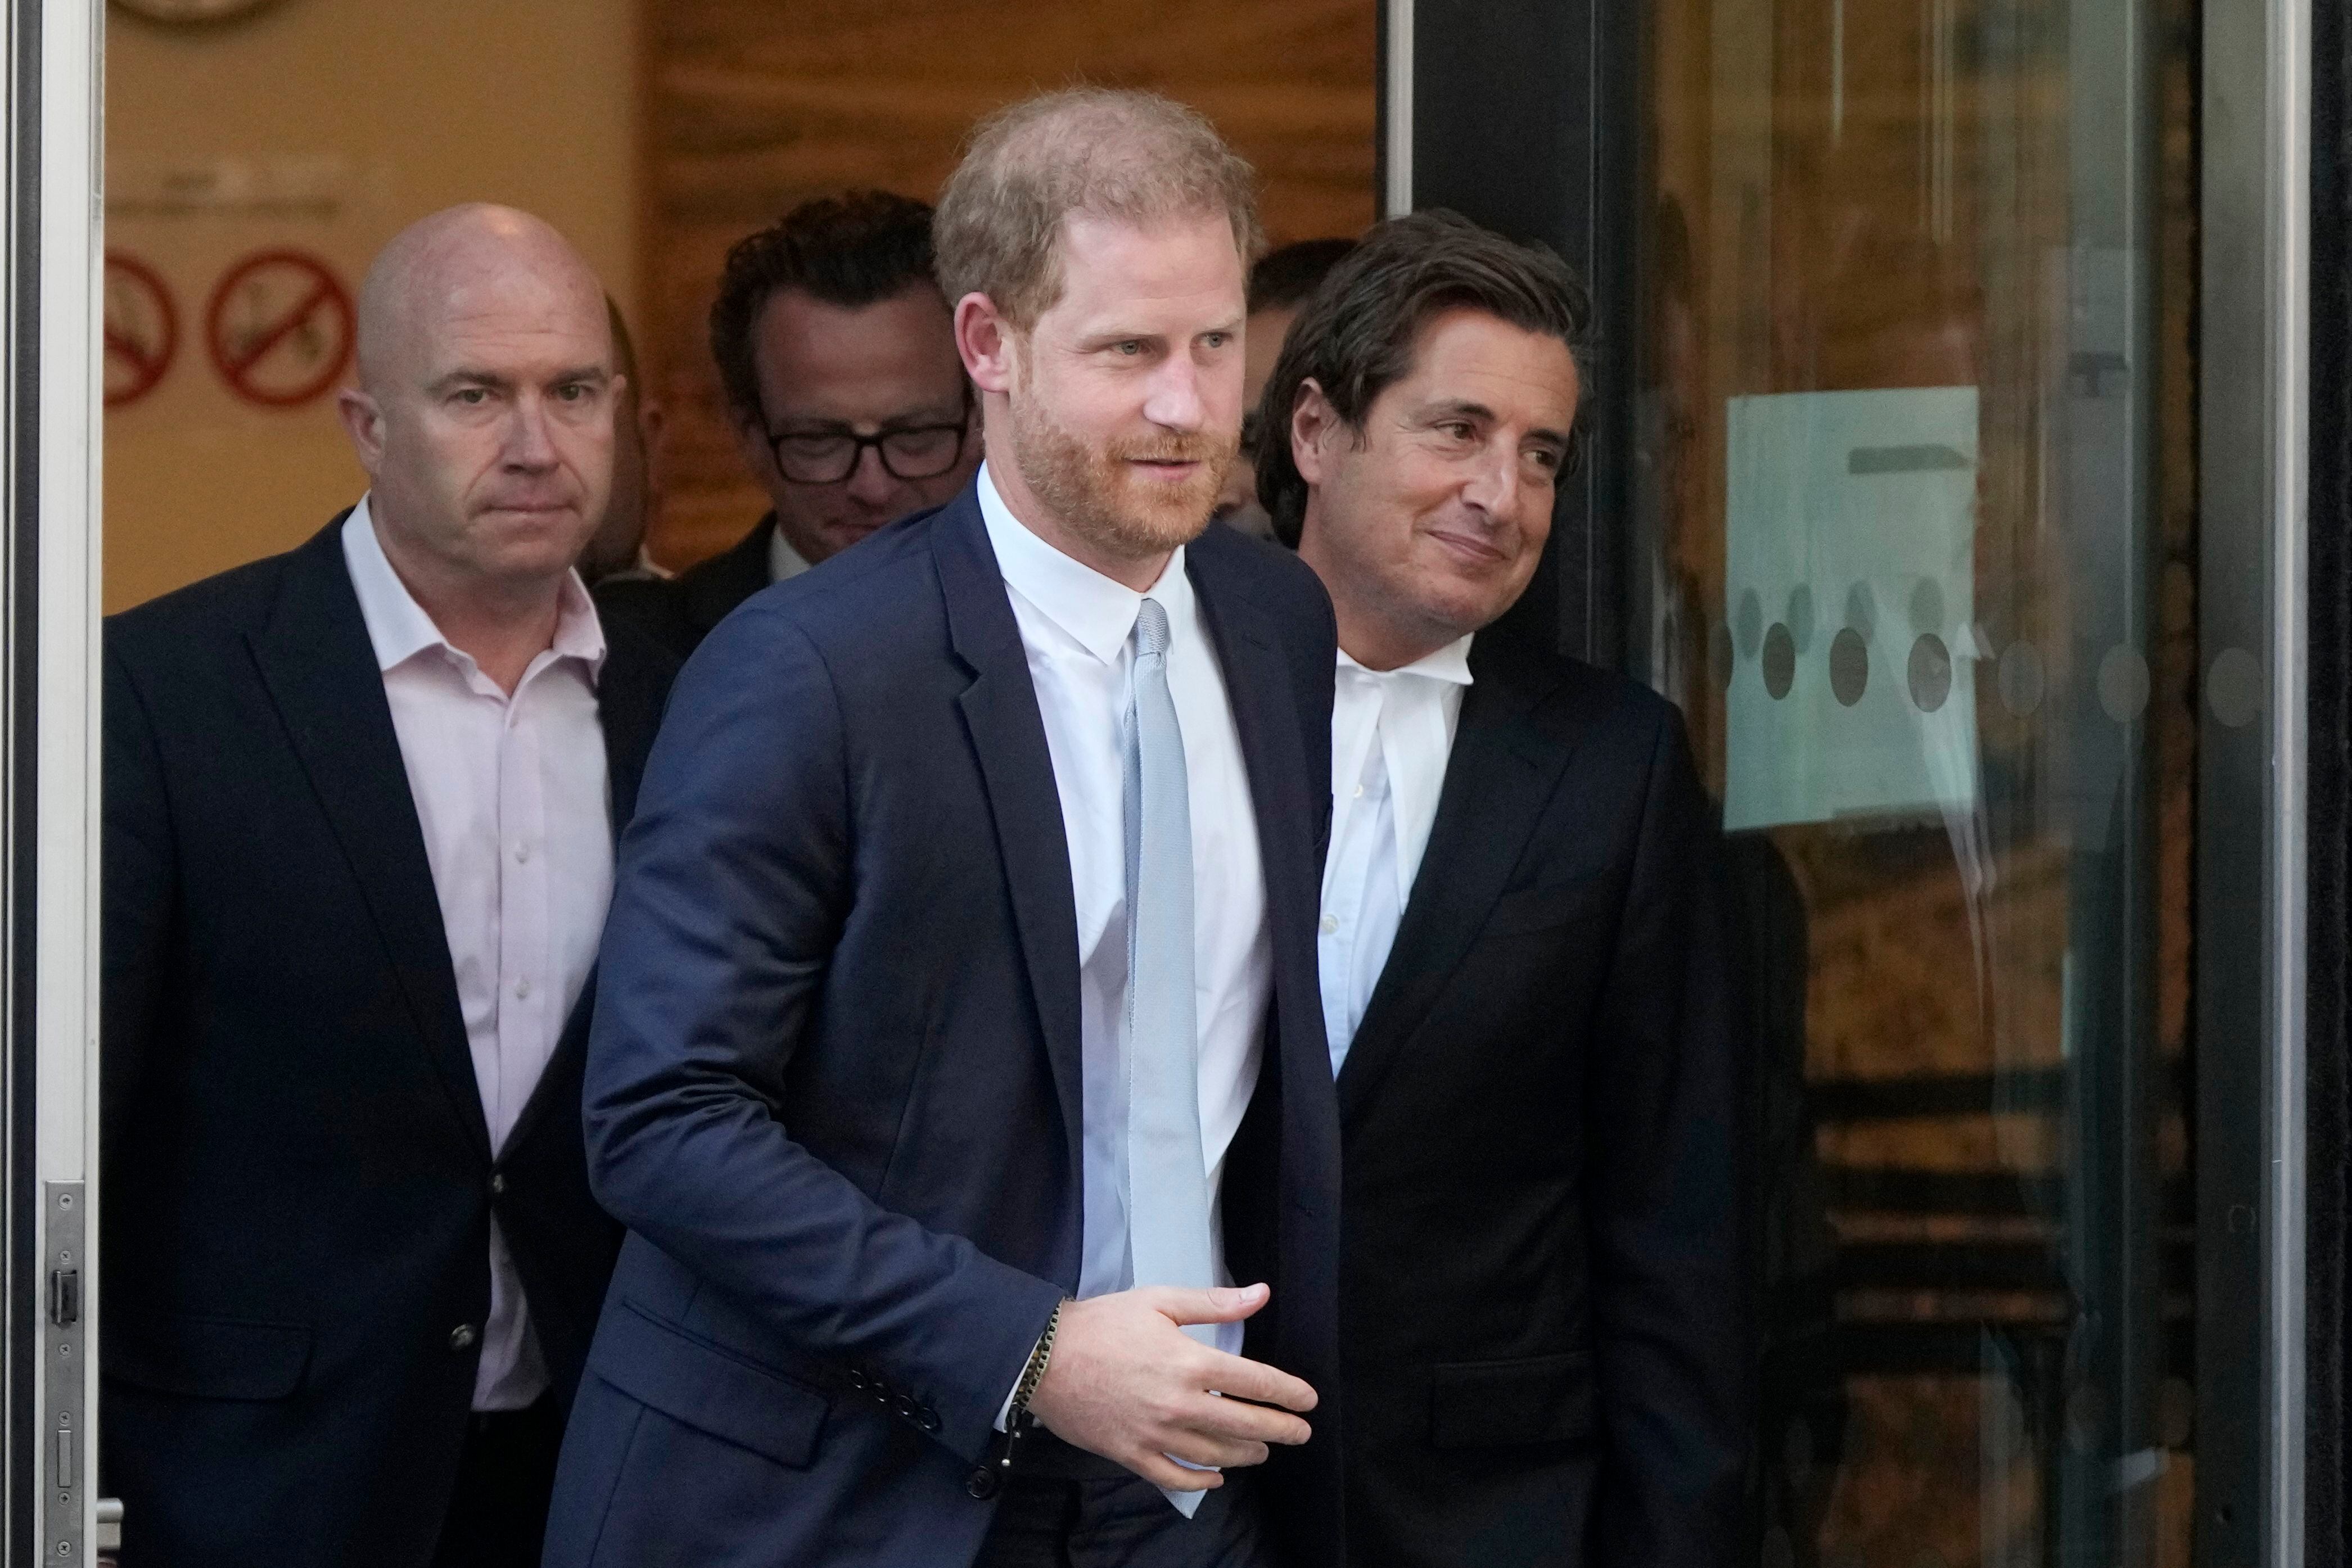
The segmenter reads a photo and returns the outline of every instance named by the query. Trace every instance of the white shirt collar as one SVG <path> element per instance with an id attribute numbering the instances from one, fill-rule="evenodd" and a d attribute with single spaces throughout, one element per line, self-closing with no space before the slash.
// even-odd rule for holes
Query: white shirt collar
<path id="1" fill-rule="evenodd" d="M 994 484 L 987 462 L 980 468 L 977 492 L 984 523 L 1004 582 L 1074 640 L 1105 664 L 1114 664 L 1129 642 L 1143 597 L 1156 599 L 1167 612 L 1171 628 L 1181 627 L 1191 620 L 1193 595 L 1184 568 L 1184 548 L 1173 550 L 1159 580 L 1142 594 L 1093 570 L 1050 545 L 1013 516 Z"/>
<path id="2" fill-rule="evenodd" d="M 1466 687 L 1474 681 L 1468 664 L 1468 653 L 1475 633 L 1466 634 L 1405 665 L 1388 671 L 1374 671 L 1361 664 L 1342 649 L 1337 657 L 1338 669 L 1376 680 L 1412 675 Z"/>
<path id="3" fill-rule="evenodd" d="M 449 644 L 427 612 L 418 604 L 384 554 L 372 517 L 371 497 L 363 496 L 341 530 L 344 558 L 381 671 L 389 671 L 426 649 L 438 647 L 470 664 L 470 657 Z M 607 649 L 593 603 L 575 570 L 566 573 L 560 590 L 557 624 L 551 650 L 560 656 L 578 659 L 588 665 L 592 676 L 600 671 Z"/>
<path id="4" fill-rule="evenodd" d="M 810 570 L 811 564 L 796 549 L 786 537 L 780 521 L 773 518 L 772 514 L 769 545 L 769 575 L 772 582 L 782 582 Z"/>

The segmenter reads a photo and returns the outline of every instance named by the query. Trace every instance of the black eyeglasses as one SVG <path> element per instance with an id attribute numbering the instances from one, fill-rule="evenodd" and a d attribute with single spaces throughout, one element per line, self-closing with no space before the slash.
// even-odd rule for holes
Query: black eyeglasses
<path id="1" fill-rule="evenodd" d="M 867 447 L 876 450 L 885 472 L 904 482 L 944 476 L 955 467 L 969 433 L 969 414 L 961 423 L 891 428 L 871 435 L 859 435 L 846 429 L 769 435 L 780 473 L 790 482 L 806 485 L 830 485 L 844 482 L 855 473 Z"/>

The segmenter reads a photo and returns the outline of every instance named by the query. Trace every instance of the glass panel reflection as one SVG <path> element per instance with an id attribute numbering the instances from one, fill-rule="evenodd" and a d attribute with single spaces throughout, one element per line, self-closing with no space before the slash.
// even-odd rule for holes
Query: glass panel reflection
<path id="1" fill-rule="evenodd" d="M 1649 11 L 1632 664 L 1684 706 L 1727 817 L 1759 986 L 1768 1316 L 1759 1562 L 1838 1565 L 2186 1563 L 2193 1493 L 2189 994 L 2195 582 L 2189 315 L 2193 148 L 2188 11 L 2174 0 L 1662 0 Z"/>

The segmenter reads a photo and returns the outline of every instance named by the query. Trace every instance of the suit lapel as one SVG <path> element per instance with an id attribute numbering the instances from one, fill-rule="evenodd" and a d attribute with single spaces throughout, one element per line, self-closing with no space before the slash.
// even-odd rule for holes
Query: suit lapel
<path id="1" fill-rule="evenodd" d="M 425 1050 L 471 1141 L 487 1159 L 488 1139 L 430 863 L 372 643 L 342 557 L 341 518 L 293 554 L 268 623 L 247 638 L 252 655 L 371 912 Z"/>
<path id="2" fill-rule="evenodd" d="M 597 682 L 598 711 L 606 751 L 609 802 L 615 843 L 632 817 L 644 769 L 662 717 L 676 662 L 627 626 L 606 627 L 609 651 Z"/>
<path id="3" fill-rule="evenodd" d="M 708 635 L 735 608 L 770 584 L 771 539 L 777 525 L 772 511 L 743 539 L 701 566 L 691 570 L 682 580 L 687 613 L 698 635 Z"/>
<path id="4" fill-rule="evenodd" d="M 1523 854 L 1573 747 L 1573 735 L 1543 701 L 1558 680 L 1544 665 L 1524 666 L 1483 637 L 1472 645 L 1473 683 L 1465 699 L 1431 833 L 1388 959 L 1343 1063 L 1338 1084 L 1342 1119 L 1350 1119 L 1410 1041 L 1465 954 Z"/>
<path id="5" fill-rule="evenodd" d="M 1316 915 L 1311 908 L 1296 907 L 1298 892 L 1316 887 L 1311 843 L 1286 824 L 1314 821 L 1312 792 L 1302 795 L 1307 768 L 1300 742 L 1297 698 L 1276 628 L 1265 609 L 1225 581 L 1214 551 L 1196 547 L 1187 550 L 1187 564 L 1222 674 L 1250 784 L 1265 885 L 1269 930 L 1310 931 Z M 1295 1027 L 1280 1031 L 1285 1040 L 1310 1038 Z M 1328 1074 L 1328 1054 L 1318 1054 L 1314 1070 Z M 1276 1004 L 1306 1005 L 1300 998 L 1285 998 L 1278 991 Z"/>
<path id="6" fill-rule="evenodd" d="M 1068 1172 L 1082 1170 L 1082 1068 L 1076 925 L 1072 874 L 1056 781 L 1024 646 L 973 490 L 969 487 L 929 525 L 953 650 L 975 676 L 958 700 L 982 773 L 1066 1134 Z M 1074 1228 L 1068 1240 L 1069 1286 L 1076 1281 L 1077 1236 Z"/>
<path id="7" fill-rule="evenodd" d="M 608 653 L 597 682 L 598 713 L 606 754 L 609 810 L 616 855 L 621 836 L 632 817 L 644 769 L 661 717 L 675 664 L 668 656 L 624 625 L 607 625 Z M 569 1098 L 576 1113 L 580 1074 L 571 1060 L 584 1053 L 596 990 L 596 971 L 593 967 L 547 1064 L 503 1145 L 501 1158 L 530 1136 L 551 1103 Z"/>

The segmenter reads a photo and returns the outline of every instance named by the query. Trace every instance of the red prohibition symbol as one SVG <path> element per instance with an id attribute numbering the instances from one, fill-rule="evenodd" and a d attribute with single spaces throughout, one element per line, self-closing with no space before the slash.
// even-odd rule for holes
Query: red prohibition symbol
<path id="1" fill-rule="evenodd" d="M 173 362 L 179 345 L 179 319 L 169 286 L 154 269 L 128 253 L 110 250 L 105 256 L 103 283 L 103 343 L 104 407 L 113 410 L 137 402 L 154 390 Z"/>
<path id="2" fill-rule="evenodd" d="M 249 255 L 232 267 L 215 288 L 206 310 L 206 344 L 213 364 L 236 396 L 265 408 L 289 408 L 310 401 L 334 385 L 350 361 L 355 343 L 355 312 L 350 294 L 327 262 L 302 251 L 272 248 Z"/>

